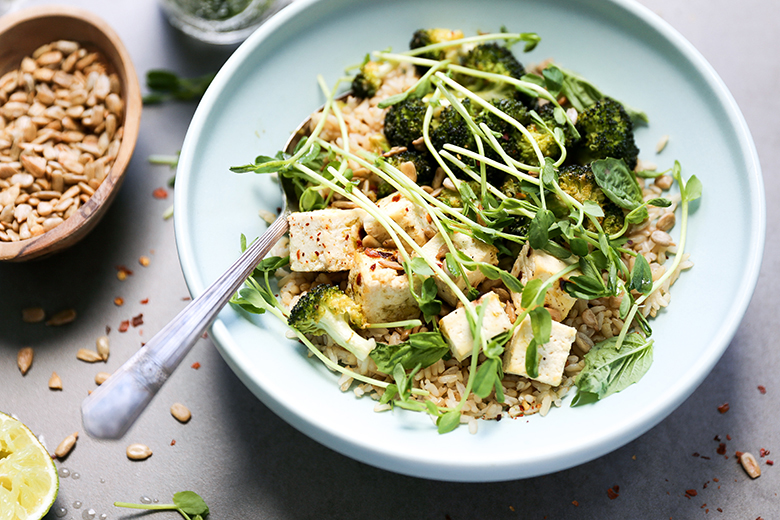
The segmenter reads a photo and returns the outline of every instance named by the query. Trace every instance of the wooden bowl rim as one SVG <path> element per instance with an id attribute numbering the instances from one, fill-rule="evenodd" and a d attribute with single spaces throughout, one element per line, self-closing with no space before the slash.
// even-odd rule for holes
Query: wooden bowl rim
<path id="1" fill-rule="evenodd" d="M 119 36 L 103 19 L 91 12 L 77 7 L 61 5 L 45 5 L 28 8 L 0 17 L 0 35 L 26 23 L 47 18 L 59 18 L 75 20 L 92 26 L 103 35 L 115 49 L 119 62 L 113 64 L 123 81 L 125 111 L 123 123 L 123 136 L 117 156 L 108 174 L 90 199 L 60 225 L 37 237 L 13 242 L 0 242 L 0 261 L 15 261 L 26 260 L 49 254 L 69 246 L 81 239 L 101 217 L 114 198 L 120 186 L 136 145 L 139 131 L 142 107 L 142 99 L 139 81 L 131 58 Z M 66 240 L 80 231 L 83 233 L 74 237 L 72 241 Z M 41 45 L 49 42 L 43 35 Z M 106 59 L 110 59 L 103 48 Z M 77 37 L 72 40 L 79 41 Z M 103 200 L 99 203 L 93 201 Z"/>

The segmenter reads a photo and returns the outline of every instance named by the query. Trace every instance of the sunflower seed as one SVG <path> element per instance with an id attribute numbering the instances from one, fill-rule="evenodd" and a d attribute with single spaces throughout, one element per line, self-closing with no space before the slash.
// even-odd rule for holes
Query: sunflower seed
<path id="1" fill-rule="evenodd" d="M 153 454 L 151 450 L 148 446 L 139 443 L 135 443 L 128 446 L 126 450 L 127 457 L 132 460 L 144 460 L 148 458 Z"/>
<path id="2" fill-rule="evenodd" d="M 65 438 L 57 447 L 55 450 L 55 456 L 60 459 L 62 459 L 68 455 L 72 450 L 77 440 L 78 436 L 78 432 L 74 432 L 74 433 Z"/>
<path id="3" fill-rule="evenodd" d="M 95 378 L 95 382 L 98 386 L 102 384 L 112 375 L 106 372 L 100 372 L 96 374 Z"/>
<path id="4" fill-rule="evenodd" d="M 54 315 L 48 320 L 46 321 L 46 325 L 51 326 L 60 326 L 74 321 L 77 315 L 75 309 L 66 309 L 59 312 Z M 46 221 L 44 221 L 44 228 L 46 228 Z M 48 221 L 53 219 L 47 219 Z M 59 219 L 60 221 L 63 219 Z"/>
<path id="5" fill-rule="evenodd" d="M 43 309 L 39 307 L 30 307 L 22 310 L 22 318 L 24 322 L 29 323 L 36 323 L 42 321 L 45 317 L 45 313 Z"/>
<path id="6" fill-rule="evenodd" d="M 105 361 L 108 359 L 110 351 L 109 344 L 109 340 L 108 336 L 101 336 L 97 338 L 96 343 L 97 352 L 103 361 Z"/>
<path id="7" fill-rule="evenodd" d="M 180 403 L 174 403 L 171 407 L 170 411 L 173 417 L 177 419 L 179 422 L 184 423 L 188 422 L 191 418 L 191 412 L 187 407 Z"/>
<path id="8" fill-rule="evenodd" d="M 756 459 L 751 453 L 747 452 L 743 452 L 739 457 L 740 463 L 748 475 L 753 479 L 755 479 L 761 476 L 761 470 Z"/>
<path id="9" fill-rule="evenodd" d="M 52 374 L 48 382 L 48 387 L 53 390 L 62 390 L 62 382 L 60 376 L 56 372 L 52 372 Z"/>
<path id="10" fill-rule="evenodd" d="M 97 362 L 102 360 L 101 356 L 97 352 L 84 348 L 80 348 L 77 353 L 77 359 L 87 362 L 92 363 Z"/>
<path id="11" fill-rule="evenodd" d="M 30 347 L 25 347 L 20 349 L 17 356 L 17 364 L 20 371 L 22 375 L 25 375 L 31 367 L 33 361 L 34 353 L 33 349 Z"/>

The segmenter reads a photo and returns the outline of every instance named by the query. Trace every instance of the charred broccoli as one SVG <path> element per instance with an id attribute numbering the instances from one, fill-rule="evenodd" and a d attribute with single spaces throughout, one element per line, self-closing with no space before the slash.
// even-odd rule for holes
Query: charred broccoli
<path id="1" fill-rule="evenodd" d="M 427 104 L 419 98 L 410 97 L 391 106 L 388 110 L 385 116 L 384 129 L 385 136 L 390 146 L 400 146 L 413 147 L 412 142 L 423 136 L 423 124 L 425 113 L 427 109 Z"/>
<path id="2" fill-rule="evenodd" d="M 353 78 L 352 85 L 352 94 L 357 97 L 362 98 L 370 98 L 374 96 L 382 84 L 384 73 L 382 64 L 372 61 L 366 61 L 361 67 L 359 73 Z"/>
<path id="3" fill-rule="evenodd" d="M 519 79 L 525 74 L 525 70 L 523 66 L 509 49 L 496 43 L 485 43 L 477 46 L 470 50 L 461 60 L 461 65 L 485 72 L 513 77 Z"/>
<path id="4" fill-rule="evenodd" d="M 421 151 L 414 149 L 407 149 L 406 151 L 386 157 L 385 161 L 396 168 L 401 169 L 401 165 L 405 163 L 410 163 L 414 166 L 416 175 L 416 182 L 419 184 L 430 184 L 433 178 L 435 171 L 435 166 L 432 158 L 427 151 Z"/>
<path id="5" fill-rule="evenodd" d="M 631 118 L 620 103 L 610 98 L 603 98 L 579 114 L 576 126 L 582 138 L 576 150 L 577 158 L 581 164 L 588 164 L 594 160 L 608 158 L 623 159 L 631 170 L 635 168 L 639 151 L 635 143 Z"/>
<path id="6" fill-rule="evenodd" d="M 454 107 L 448 105 L 439 111 L 431 124 L 430 138 L 434 148 L 439 152 L 446 143 L 472 150 L 476 150 L 476 144 L 473 134 L 466 121 L 458 112 Z M 470 112 L 471 110 L 471 101 L 467 99 L 462 102 L 465 109 Z"/>
<path id="7" fill-rule="evenodd" d="M 605 216 L 598 219 L 604 230 L 607 234 L 613 234 L 618 232 L 622 229 L 624 221 L 624 214 L 622 209 L 608 199 L 596 182 L 595 176 L 589 166 L 570 165 L 560 169 L 558 183 L 562 190 L 581 203 L 587 200 L 593 201 L 601 207 Z M 592 223 L 589 227 L 593 228 Z"/>
<path id="8" fill-rule="evenodd" d="M 305 334 L 320 335 L 327 334 L 339 345 L 353 353 L 360 360 L 364 360 L 375 346 L 374 338 L 368 340 L 359 335 L 353 330 L 352 325 L 361 327 L 366 323 L 359 306 L 341 290 L 334 286 L 324 284 L 316 287 L 301 297 L 291 311 L 288 321 L 289 326 Z"/>
<path id="9" fill-rule="evenodd" d="M 410 50 L 412 50 L 434 44 L 447 42 L 460 39 L 464 37 L 463 31 L 457 30 L 452 30 L 441 28 L 434 28 L 430 29 L 422 29 L 415 31 L 409 45 Z M 420 54 L 419 57 L 439 61 L 453 57 L 451 49 L 440 49 Z"/>

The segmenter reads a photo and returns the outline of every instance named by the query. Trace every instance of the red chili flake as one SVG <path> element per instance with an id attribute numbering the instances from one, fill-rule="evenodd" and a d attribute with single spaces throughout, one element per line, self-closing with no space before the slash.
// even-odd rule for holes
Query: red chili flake
<path id="1" fill-rule="evenodd" d="M 711 460 L 711 458 L 707 456 L 701 456 L 702 459 Z"/>
<path id="2" fill-rule="evenodd" d="M 573 500 L 572 503 L 575 507 L 578 507 L 579 506 L 579 502 L 577 500 Z"/>
<path id="3" fill-rule="evenodd" d="M 510 510 L 514 512 L 515 510 L 515 508 L 514 507 L 510 505 L 509 508 Z"/>
<path id="4" fill-rule="evenodd" d="M 716 451 L 717 453 L 721 455 L 725 455 L 726 451 L 726 444 L 724 443 L 720 443 Z"/>
<path id="5" fill-rule="evenodd" d="M 122 297 L 115 297 L 113 301 L 113 303 L 117 306 L 122 306 L 124 303 L 124 301 Z"/>
<path id="6" fill-rule="evenodd" d="M 182 301 L 187 301 L 191 300 L 191 297 L 187 296 L 181 298 Z"/>
<path id="7" fill-rule="evenodd" d="M 201 366 L 202 365 L 198 362 L 196 362 L 192 364 L 191 367 L 192 368 L 196 370 L 200 368 Z"/>
<path id="8" fill-rule="evenodd" d="M 722 513 L 723 512 L 722 508 L 718 507 L 717 509 L 716 507 L 716 510 Z"/>
<path id="9" fill-rule="evenodd" d="M 619 493 L 620 489 L 618 485 L 614 485 L 612 489 L 617 493 Z"/>
<path id="10" fill-rule="evenodd" d="M 142 313 L 132 318 L 132 325 L 133 327 L 137 327 L 143 324 L 143 315 Z"/>
<path id="11" fill-rule="evenodd" d="M 619 495 L 613 488 L 609 488 L 607 491 L 608 498 L 611 500 L 617 499 Z"/>
<path id="12" fill-rule="evenodd" d="M 732 440 L 731 436 L 727 434 L 726 437 L 726 439 L 730 441 L 731 440 Z"/>
<path id="13" fill-rule="evenodd" d="M 703 505 L 699 507 L 702 509 L 703 509 L 705 508 L 707 504 L 705 503 L 703 504 L 701 504 Z"/>
<path id="14" fill-rule="evenodd" d="M 713 440 L 717 442 L 720 442 L 721 440 L 720 436 L 718 435 L 716 435 Z"/>
<path id="15" fill-rule="evenodd" d="M 695 452 L 691 455 L 694 457 L 700 457 L 700 454 L 697 452 Z"/>
<path id="16" fill-rule="evenodd" d="M 208 334 L 209 333 L 205 332 L 202 335 L 203 340 L 208 338 Z"/>
<path id="17" fill-rule="evenodd" d="M 121 333 L 123 333 L 127 331 L 129 327 L 129 320 L 125 320 L 121 322 L 119 327 L 118 330 Z"/>
<path id="18" fill-rule="evenodd" d="M 166 189 L 161 187 L 156 189 L 155 189 L 152 194 L 154 198 L 159 199 L 165 199 L 168 197 L 168 193 Z"/>
<path id="19" fill-rule="evenodd" d="M 727 402 L 717 407 L 718 411 L 722 414 L 723 414 L 730 410 L 729 409 L 730 407 L 728 402 Z"/>
<path id="20" fill-rule="evenodd" d="M 693 497 L 697 496 L 697 491 L 694 489 L 690 489 L 685 491 L 686 495 L 690 496 L 688 497 Z"/>
<path id="21" fill-rule="evenodd" d="M 719 479 L 717 478 L 713 478 L 713 481 L 717 483 L 718 481 L 719 483 Z"/>
<path id="22" fill-rule="evenodd" d="M 743 452 L 739 451 L 736 451 L 735 453 L 735 457 L 740 458 L 742 456 Z"/>
<path id="23" fill-rule="evenodd" d="M 107 336 L 111 331 L 111 327 L 107 325 L 105 328 L 106 334 Z"/>
<path id="24" fill-rule="evenodd" d="M 763 448 L 761 448 L 760 451 L 760 457 L 763 457 L 770 454 L 770 451 Z"/>
<path id="25" fill-rule="evenodd" d="M 150 299 L 147 298 L 140 300 L 140 302 L 143 306 L 144 305 L 148 304 L 149 300 Z"/>
<path id="26" fill-rule="evenodd" d="M 173 438 L 170 444 L 172 446 L 174 446 L 176 444 L 176 440 L 174 439 Z"/>
<path id="27" fill-rule="evenodd" d="M 766 464 L 771 466 L 772 465 L 774 464 L 773 460 L 768 460 L 770 459 L 766 460 Z"/>

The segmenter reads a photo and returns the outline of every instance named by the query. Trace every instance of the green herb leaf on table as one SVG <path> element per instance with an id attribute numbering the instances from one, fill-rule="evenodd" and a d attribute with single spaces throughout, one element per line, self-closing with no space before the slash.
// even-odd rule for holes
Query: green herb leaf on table
<path id="1" fill-rule="evenodd" d="M 146 80 L 147 86 L 151 92 L 143 98 L 144 104 L 156 104 L 171 99 L 184 101 L 197 100 L 203 95 L 217 73 L 211 73 L 196 77 L 188 78 L 181 77 L 172 71 L 156 69 L 148 71 L 146 75 Z"/>
<path id="2" fill-rule="evenodd" d="M 168 510 L 177 511 L 186 520 L 195 520 L 203 517 L 209 514 L 209 508 L 203 499 L 196 493 L 192 491 L 177 492 L 173 496 L 173 503 L 169 504 L 140 504 L 121 502 L 115 502 L 114 506 L 118 507 L 148 510 Z"/>

